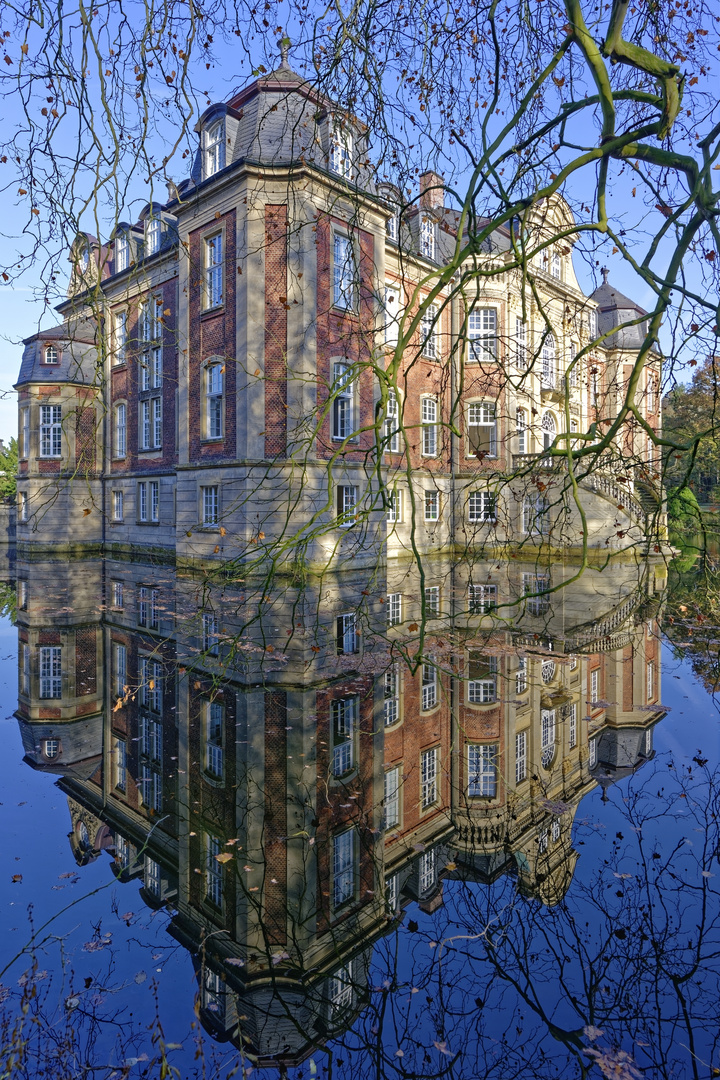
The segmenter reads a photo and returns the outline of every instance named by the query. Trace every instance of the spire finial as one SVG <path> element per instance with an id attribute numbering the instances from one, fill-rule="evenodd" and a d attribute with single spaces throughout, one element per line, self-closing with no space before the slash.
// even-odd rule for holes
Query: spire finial
<path id="1" fill-rule="evenodd" d="M 280 41 L 281 67 L 286 69 L 289 68 L 288 58 L 289 48 L 291 43 L 289 38 L 284 34 Z"/>
<path id="2" fill-rule="evenodd" d="M 608 284 L 609 271 L 607 267 L 602 267 L 601 272 L 603 279 L 603 284 L 606 285 Z"/>

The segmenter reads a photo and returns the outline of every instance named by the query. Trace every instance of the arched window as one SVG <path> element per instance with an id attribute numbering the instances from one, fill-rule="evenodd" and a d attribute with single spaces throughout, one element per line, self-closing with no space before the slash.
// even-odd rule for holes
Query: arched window
<path id="1" fill-rule="evenodd" d="M 206 396 L 206 438 L 211 439 L 221 439 L 223 435 L 223 366 L 219 363 L 212 363 L 207 365 L 205 382 Z"/>
<path id="2" fill-rule="evenodd" d="M 541 426 L 543 434 L 543 448 L 547 449 L 551 446 L 555 439 L 557 434 L 557 429 L 556 422 L 553 416 L 550 412 L 546 412 L 543 416 Z"/>
<path id="3" fill-rule="evenodd" d="M 60 751 L 60 743 L 58 739 L 54 738 L 48 738 L 42 741 L 42 751 L 45 757 L 51 760 L 57 757 Z"/>
<path id="4" fill-rule="evenodd" d="M 46 345 L 44 351 L 44 362 L 47 364 L 52 364 L 54 365 L 59 363 L 59 353 L 57 347 L 53 345 Z"/>
<path id="5" fill-rule="evenodd" d="M 209 178 L 225 167 L 225 123 L 222 119 L 210 125 L 204 133 L 204 179 Z"/>
<path id="6" fill-rule="evenodd" d="M 541 353 L 541 387 L 547 389 L 553 389 L 555 386 L 555 364 L 556 354 L 555 339 L 553 333 L 548 333 L 543 343 Z"/>

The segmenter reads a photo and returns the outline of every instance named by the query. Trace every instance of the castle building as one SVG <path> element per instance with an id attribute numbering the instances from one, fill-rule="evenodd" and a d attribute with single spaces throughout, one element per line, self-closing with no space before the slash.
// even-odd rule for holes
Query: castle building
<path id="1" fill-rule="evenodd" d="M 476 221 L 472 237 L 433 172 L 422 174 L 419 199 L 406 204 L 392 184 L 376 182 L 370 162 L 368 133 L 290 69 L 285 58 L 279 68 L 201 116 L 191 176 L 173 188 L 167 203 L 149 202 L 136 222 L 118 224 L 107 242 L 82 233 L 72 246 L 70 290 L 57 327 L 27 339 L 18 381 L 19 421 L 18 542 L 171 549 L 178 560 L 198 564 L 294 560 L 308 566 L 378 565 L 382 559 L 457 545 L 588 546 L 613 549 L 639 545 L 657 528 L 661 506 L 652 433 L 660 427 L 660 356 L 645 350 L 646 314 L 608 283 L 584 296 L 573 269 L 574 220 L 561 197 L 501 226 Z M 633 408 L 601 454 L 578 458 L 573 467 L 577 488 L 568 482 L 566 451 L 598 443 L 620 413 L 628 391 Z"/>

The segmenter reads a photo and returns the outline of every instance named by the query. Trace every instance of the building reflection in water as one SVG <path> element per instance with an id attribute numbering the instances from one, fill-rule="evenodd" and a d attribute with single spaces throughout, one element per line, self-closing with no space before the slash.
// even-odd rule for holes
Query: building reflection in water
<path id="1" fill-rule="evenodd" d="M 31 564 L 18 558 L 19 701 L 17 715 L 28 765 L 54 773 L 68 800 L 73 854 L 80 866 L 107 854 L 118 881 L 139 884 L 145 904 L 171 910 L 170 933 L 194 955 L 202 1024 L 218 1038 L 231 1040 L 260 1065 L 291 1066 L 351 1024 L 366 1003 L 373 942 L 393 928 L 410 902 L 431 913 L 443 903 L 444 881 L 459 879 L 484 885 L 511 874 L 520 893 L 556 905 L 570 886 L 578 854 L 571 844 L 574 814 L 584 795 L 641 767 L 653 754 L 653 726 L 662 718 L 660 646 L 655 618 L 664 587 L 664 566 L 622 562 L 603 573 L 569 564 L 546 569 L 522 560 L 432 563 L 396 574 L 380 597 L 360 570 L 267 592 L 227 580 L 177 575 L 170 560 L 41 560 L 36 553 Z"/>

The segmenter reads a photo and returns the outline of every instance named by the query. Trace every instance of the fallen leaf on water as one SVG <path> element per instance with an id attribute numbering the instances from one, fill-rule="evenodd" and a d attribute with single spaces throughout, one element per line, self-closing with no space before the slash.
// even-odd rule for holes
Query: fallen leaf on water
<path id="1" fill-rule="evenodd" d="M 24 877 L 20 874 L 16 874 L 12 876 L 12 883 L 21 883 Z"/>

